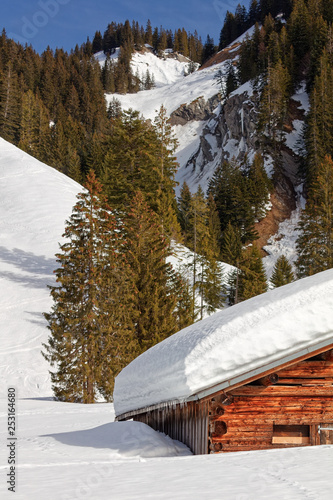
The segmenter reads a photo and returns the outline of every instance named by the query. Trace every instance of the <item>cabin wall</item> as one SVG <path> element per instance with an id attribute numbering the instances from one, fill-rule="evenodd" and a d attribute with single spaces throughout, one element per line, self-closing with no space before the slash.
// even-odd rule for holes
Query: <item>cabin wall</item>
<path id="1" fill-rule="evenodd" d="M 194 454 L 208 454 L 208 401 L 204 402 L 191 402 L 175 405 L 170 405 L 144 413 L 139 414 L 133 417 L 133 419 L 147 424 L 155 430 L 165 433 L 172 438 L 182 442 L 188 446 Z"/>
<path id="2" fill-rule="evenodd" d="M 304 361 L 277 372 L 270 379 L 258 381 L 224 393 L 218 394 L 209 400 L 209 453 L 219 452 L 238 451 L 324 444 L 333 444 L 333 362 L 327 354 L 320 359 Z M 275 385 L 266 385 L 275 381 Z"/>

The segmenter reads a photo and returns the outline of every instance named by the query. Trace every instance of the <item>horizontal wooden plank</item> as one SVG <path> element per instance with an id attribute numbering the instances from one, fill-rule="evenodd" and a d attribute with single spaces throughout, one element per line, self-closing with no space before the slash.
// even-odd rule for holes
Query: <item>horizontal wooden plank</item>
<path id="1" fill-rule="evenodd" d="M 309 387 L 297 386 L 290 386 L 272 385 L 267 387 L 259 386 L 253 386 L 248 385 L 231 390 L 231 394 L 234 396 L 259 396 L 263 397 L 270 396 L 320 396 L 333 397 L 333 386 L 318 387 L 314 386 Z M 227 411 L 228 406 L 224 409 Z"/>
<path id="2" fill-rule="evenodd" d="M 309 446 L 309 444 L 282 444 L 278 443 L 274 444 L 270 443 L 257 444 L 243 443 L 222 443 L 222 452 L 250 451 L 254 450 L 275 449 L 290 448 L 304 446 Z"/>
<path id="3" fill-rule="evenodd" d="M 228 433 L 224 435 L 220 436 L 211 436 L 211 442 L 229 442 L 242 440 L 243 441 L 250 441 L 269 442 L 272 440 L 273 434 L 272 432 L 261 433 L 257 434 L 255 433 L 242 432 L 238 433 Z"/>
<path id="4" fill-rule="evenodd" d="M 278 415 L 271 414 L 267 414 L 254 417 L 247 415 L 239 415 L 231 417 L 234 425 L 244 426 L 244 428 L 253 425 L 260 425 L 261 423 L 268 424 L 295 425 L 304 425 L 325 423 L 329 423 L 332 421 L 333 413 L 322 414 L 322 415 L 299 412 L 298 414 L 293 414 L 292 416 L 286 415 L 282 413 Z M 230 424 L 226 418 L 226 420 L 227 426 Z"/>
<path id="5" fill-rule="evenodd" d="M 303 361 L 294 365 L 288 367 L 277 372 L 279 378 L 294 377 L 311 378 L 316 378 L 333 377 L 333 361 L 321 361 Z"/>
<path id="6" fill-rule="evenodd" d="M 286 396 L 287 397 L 265 398 L 252 398 L 244 397 L 241 398 L 226 410 L 223 416 L 243 410 L 247 412 L 266 411 L 273 411 L 281 409 L 286 409 L 289 411 L 293 411 L 293 409 L 301 408 L 305 407 L 315 409 L 329 411 L 333 411 L 333 397 L 318 397 L 314 398 L 308 397 L 301 397 L 297 398 Z"/>
<path id="7" fill-rule="evenodd" d="M 279 385 L 307 385 L 324 386 L 328 386 L 333 385 L 333 378 L 280 378 L 278 384 Z"/>

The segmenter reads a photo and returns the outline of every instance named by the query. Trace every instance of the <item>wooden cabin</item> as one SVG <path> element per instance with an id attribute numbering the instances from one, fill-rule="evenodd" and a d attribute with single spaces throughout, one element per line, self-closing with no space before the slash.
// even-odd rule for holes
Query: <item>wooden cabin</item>
<path id="1" fill-rule="evenodd" d="M 316 290 L 316 284 L 321 280 L 314 277 L 308 278 L 300 285 L 291 284 L 276 291 L 251 299 L 251 304 L 233 306 L 233 318 L 238 309 L 244 325 L 252 321 L 251 330 L 254 336 L 260 325 L 260 307 L 271 308 L 273 320 L 265 323 L 274 331 L 265 333 L 266 337 L 261 338 L 262 342 L 278 334 L 282 337 L 284 346 L 275 357 L 271 354 L 256 363 L 255 359 L 236 370 L 233 376 L 224 376 L 222 366 L 220 380 L 210 386 L 205 386 L 182 398 L 170 398 L 138 408 L 126 408 L 130 411 L 117 412 L 117 420 L 135 419 L 186 444 L 194 454 L 201 454 L 327 444 L 333 444 L 333 273 L 328 271 L 326 285 L 330 280 L 332 285 Z M 298 337 L 292 348 L 288 345 L 288 332 L 283 332 L 284 324 L 291 326 L 293 316 L 296 322 L 294 329 L 308 330 L 305 342 Z M 285 295 L 287 304 L 297 306 L 289 308 L 291 322 L 281 318 L 282 325 L 276 322 L 282 314 Z M 158 355 L 148 351 L 137 367 L 145 365 L 149 371 L 149 357 Z M 163 349 L 163 355 L 167 356 L 177 345 L 173 339 Z M 321 319 L 315 320 L 316 299 L 321 303 Z M 177 334 L 181 338 L 194 332 L 192 326 Z M 215 324 L 223 323 L 225 315 L 223 310 L 215 320 Z M 228 332 L 231 321 L 228 317 L 224 324 L 224 332 Z M 149 390 L 149 394 L 159 385 L 155 380 Z M 163 378 L 162 387 L 168 388 L 168 383 Z M 225 333 L 221 337 L 222 344 L 228 337 Z M 156 366 L 156 360 L 163 360 L 160 353 L 152 366 Z M 204 331 L 205 324 L 198 321 L 196 328 L 201 324 Z M 133 380 L 133 398 L 136 388 Z M 239 342 L 245 339 L 240 333 Z M 280 303 L 276 309 L 274 300 Z M 176 370 L 179 365 L 178 361 L 174 365 Z M 312 302 L 307 304 L 308 296 Z M 147 394 L 146 401 L 151 403 Z M 211 317 L 204 321 L 213 321 Z M 138 376 L 143 377 L 139 369 Z M 198 371 L 203 369 L 198 364 Z M 132 373 L 135 373 L 135 362 Z"/>

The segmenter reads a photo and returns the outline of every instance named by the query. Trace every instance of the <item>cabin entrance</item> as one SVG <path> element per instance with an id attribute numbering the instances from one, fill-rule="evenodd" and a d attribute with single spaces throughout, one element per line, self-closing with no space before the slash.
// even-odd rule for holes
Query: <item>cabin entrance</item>
<path id="1" fill-rule="evenodd" d="M 333 421 L 332 423 L 326 424 L 321 424 L 318 426 L 318 430 L 320 441 L 320 445 L 324 445 L 327 444 L 332 445 L 333 443 Z"/>

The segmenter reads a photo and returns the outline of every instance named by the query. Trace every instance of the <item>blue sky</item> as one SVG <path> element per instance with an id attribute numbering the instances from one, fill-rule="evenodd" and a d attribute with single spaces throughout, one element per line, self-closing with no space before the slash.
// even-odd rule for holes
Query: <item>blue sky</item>
<path id="1" fill-rule="evenodd" d="M 192 33 L 196 28 L 204 43 L 208 34 L 214 38 L 216 44 L 219 40 L 219 35 L 227 9 L 233 13 L 240 0 L 166 0 L 162 2 L 146 0 L 1 0 L 0 15 L 0 28 L 5 28 L 8 36 L 23 44 L 27 43 L 32 45 L 38 52 L 42 52 L 49 44 L 51 48 L 62 47 L 68 51 L 77 44 L 85 42 L 88 36 L 92 40 L 97 29 L 103 33 L 110 21 L 123 22 L 127 19 L 137 21 L 145 26 L 149 17 L 153 26 L 162 26 L 167 29 L 184 28 Z M 250 0 L 246 0 L 241 3 L 248 7 Z"/>

